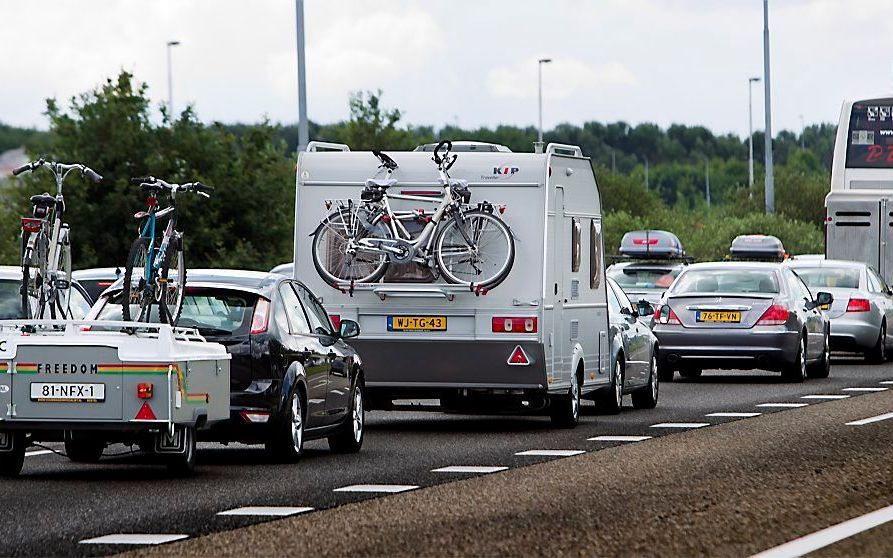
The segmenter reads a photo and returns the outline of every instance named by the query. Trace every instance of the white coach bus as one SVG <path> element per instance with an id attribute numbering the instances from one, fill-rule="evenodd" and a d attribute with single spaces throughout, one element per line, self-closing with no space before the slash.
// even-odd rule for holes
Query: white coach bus
<path id="1" fill-rule="evenodd" d="M 877 269 L 888 284 L 893 283 L 893 95 L 862 100 L 843 102 L 835 144 L 830 192 L 826 198 L 826 257 L 830 259 L 852 260 L 866 263 Z"/>
<path id="2" fill-rule="evenodd" d="M 372 153 L 350 151 L 348 146 L 312 142 L 297 160 L 294 251 L 295 275 L 320 297 L 334 320 L 351 319 L 361 324 L 361 336 L 351 341 L 363 359 L 368 404 L 377 409 L 396 409 L 406 400 L 430 400 L 437 409 L 551 414 L 554 424 L 571 427 L 578 421 L 580 397 L 591 397 L 611 383 L 600 198 L 590 161 L 578 147 L 550 144 L 543 153 L 513 153 L 505 149 L 458 150 L 448 175 L 440 173 L 430 151 Z M 463 199 L 469 213 L 487 211 L 508 227 L 513 243 L 513 263 L 494 285 L 457 282 L 450 266 L 407 253 L 434 217 L 437 231 L 450 227 L 449 212 L 443 213 L 444 199 Z M 320 261 L 333 255 L 343 264 L 345 256 L 336 245 L 321 248 L 317 236 L 339 209 L 359 215 L 368 230 L 380 226 L 389 234 L 400 229 L 406 240 L 392 241 L 386 272 L 376 269 L 368 282 L 333 280 Z M 444 247 L 438 239 L 429 248 Z"/>

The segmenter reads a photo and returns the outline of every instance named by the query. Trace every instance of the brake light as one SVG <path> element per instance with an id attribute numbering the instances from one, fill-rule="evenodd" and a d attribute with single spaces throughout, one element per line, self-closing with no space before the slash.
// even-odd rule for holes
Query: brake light
<path id="1" fill-rule="evenodd" d="M 846 312 L 866 312 L 870 311 L 870 301 L 866 299 L 860 298 L 850 298 L 847 307 Z"/>
<path id="2" fill-rule="evenodd" d="M 252 423 L 267 423 L 270 418 L 270 413 L 262 411 L 243 411 L 239 413 L 243 419 L 247 422 Z"/>
<path id="3" fill-rule="evenodd" d="M 339 331 L 340 330 L 340 326 L 341 320 L 340 315 L 329 315 L 330 319 L 334 327 L 335 331 Z"/>
<path id="4" fill-rule="evenodd" d="M 24 218 L 24 216 L 21 220 L 22 224 L 22 229 L 24 232 L 33 233 L 39 232 L 41 230 L 41 226 L 42 220 L 37 218 Z"/>
<path id="5" fill-rule="evenodd" d="M 538 328 L 537 317 L 492 317 L 492 332 L 497 333 L 536 333 Z"/>
<path id="6" fill-rule="evenodd" d="M 765 311 L 758 321 L 756 325 L 783 325 L 787 322 L 789 314 L 788 310 L 782 306 L 778 305 L 772 305 Z"/>
<path id="7" fill-rule="evenodd" d="M 139 399 L 151 399 L 153 396 L 153 383 L 139 383 L 137 386 L 137 395 Z"/>
<path id="8" fill-rule="evenodd" d="M 253 315 L 250 333 L 255 334 L 263 333 L 267 331 L 270 311 L 270 301 L 263 298 L 259 298 L 256 303 Z"/>
<path id="9" fill-rule="evenodd" d="M 657 245 L 659 239 L 656 238 L 652 239 L 637 238 L 633 240 L 634 245 Z"/>
<path id="10" fill-rule="evenodd" d="M 666 304 L 659 307 L 656 313 L 658 317 L 658 321 L 660 324 L 679 325 L 681 324 L 680 320 L 673 310 L 668 304 Z"/>

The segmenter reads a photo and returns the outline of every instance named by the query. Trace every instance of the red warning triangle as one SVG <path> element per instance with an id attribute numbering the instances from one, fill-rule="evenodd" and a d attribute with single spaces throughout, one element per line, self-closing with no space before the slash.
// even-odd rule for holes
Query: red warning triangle
<path id="1" fill-rule="evenodd" d="M 529 365 L 530 363 L 529 357 L 519 344 L 517 345 L 511 354 L 507 362 L 510 365 Z"/>
<path id="2" fill-rule="evenodd" d="M 144 402 L 142 406 L 136 415 L 134 420 L 157 420 L 155 415 L 148 403 L 149 402 Z"/>

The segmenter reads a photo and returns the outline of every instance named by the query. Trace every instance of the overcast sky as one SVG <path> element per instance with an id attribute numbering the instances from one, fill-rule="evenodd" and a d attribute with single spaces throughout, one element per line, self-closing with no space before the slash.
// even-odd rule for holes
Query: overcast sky
<path id="1" fill-rule="evenodd" d="M 547 129 L 561 122 L 612 121 L 702 124 L 716 131 L 747 135 L 747 77 L 762 76 L 762 1 L 756 0 L 457 0 L 448 3 L 421 0 L 305 0 L 309 118 L 322 123 L 346 119 L 349 91 L 383 89 L 385 105 L 402 109 L 409 124 L 534 125 L 537 118 L 536 59 L 549 56 L 555 61 L 544 68 L 544 124 Z M 295 7 L 291 0 L 0 0 L 0 123 L 45 127 L 45 97 L 69 98 L 125 68 L 150 85 L 150 95 L 160 104 L 167 96 L 165 42 L 175 39 L 183 42 L 173 50 L 174 107 L 193 102 L 203 121 L 253 122 L 265 116 L 280 122 L 296 122 Z M 837 121 L 841 99 L 893 91 L 893 0 L 770 0 L 773 129 L 800 129 L 800 114 L 807 123 Z M 762 129 L 763 89 L 754 86 L 754 128 Z"/>

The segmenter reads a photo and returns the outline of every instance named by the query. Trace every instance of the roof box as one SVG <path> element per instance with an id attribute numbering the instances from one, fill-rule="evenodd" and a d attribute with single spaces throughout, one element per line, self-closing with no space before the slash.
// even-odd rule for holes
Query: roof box
<path id="1" fill-rule="evenodd" d="M 619 251 L 622 256 L 633 258 L 657 258 L 661 259 L 680 258 L 685 256 L 685 252 L 681 242 L 675 234 L 661 230 L 628 231 L 622 238 Z"/>
<path id="2" fill-rule="evenodd" d="M 732 257 L 740 259 L 758 260 L 779 261 L 783 261 L 785 257 L 785 250 L 783 244 L 777 237 L 769 235 L 753 234 L 755 235 L 739 235 L 731 242 L 730 252 Z"/>

